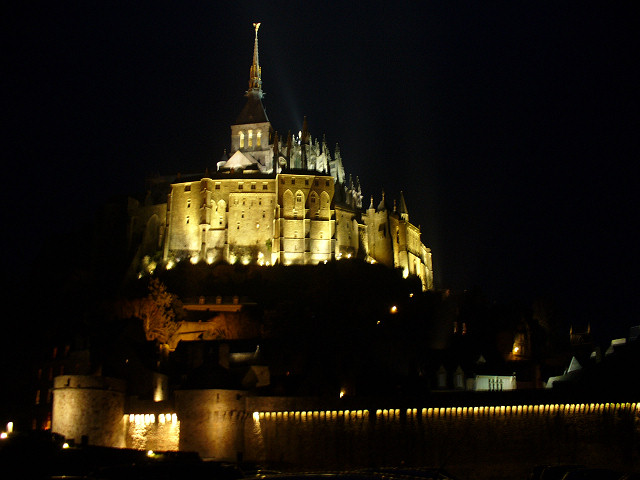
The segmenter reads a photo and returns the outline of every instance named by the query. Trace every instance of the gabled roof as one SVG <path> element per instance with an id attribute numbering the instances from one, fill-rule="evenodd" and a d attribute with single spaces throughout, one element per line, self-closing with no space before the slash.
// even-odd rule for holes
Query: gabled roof
<path id="1" fill-rule="evenodd" d="M 243 169 L 249 166 L 256 165 L 258 161 L 250 155 L 242 152 L 239 150 L 232 155 L 222 168 L 237 169 Z"/>

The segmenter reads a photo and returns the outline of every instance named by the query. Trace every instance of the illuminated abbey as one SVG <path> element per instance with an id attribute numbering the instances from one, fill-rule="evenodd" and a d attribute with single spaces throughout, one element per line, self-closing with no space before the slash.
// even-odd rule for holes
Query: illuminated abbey
<path id="1" fill-rule="evenodd" d="M 157 268 L 159 263 L 170 269 L 178 261 L 215 263 L 220 262 L 268 265 L 314 264 L 346 258 L 359 258 L 370 263 L 379 263 L 402 270 L 405 277 L 414 275 L 420 278 L 424 290 L 434 289 L 431 251 L 422 243 L 420 228 L 411 223 L 403 196 L 390 205 L 384 195 L 377 205 L 372 196 L 368 208 L 363 208 L 363 197 L 359 180 L 346 175 L 338 145 L 331 154 L 324 139 L 320 142 L 311 138 L 305 117 L 303 129 L 296 135 L 279 136 L 270 123 L 263 105 L 262 79 L 258 53 L 258 24 L 254 24 L 255 34 L 253 57 L 245 105 L 231 128 L 230 150 L 216 166 L 217 171 L 196 176 L 178 178 L 171 182 L 167 202 L 153 205 L 134 205 L 130 210 L 133 227 L 143 239 L 135 265 L 138 270 Z"/>

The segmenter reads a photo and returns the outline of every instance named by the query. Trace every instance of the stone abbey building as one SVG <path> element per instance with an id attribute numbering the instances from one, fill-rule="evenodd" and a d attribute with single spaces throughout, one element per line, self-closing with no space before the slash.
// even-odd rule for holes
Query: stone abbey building
<path id="1" fill-rule="evenodd" d="M 376 205 L 372 196 L 368 209 L 363 207 L 360 180 L 346 177 L 338 145 L 332 154 L 324 141 L 312 140 L 305 118 L 303 130 L 296 135 L 279 136 L 270 123 L 262 102 L 263 94 L 258 52 L 258 27 L 255 23 L 255 43 L 245 106 L 231 128 L 230 150 L 217 165 L 217 171 L 171 180 L 166 202 L 129 203 L 130 238 L 141 238 L 141 243 L 133 267 L 138 271 L 155 268 L 160 264 L 168 268 L 180 261 L 216 263 L 220 262 L 269 265 L 313 264 L 353 257 L 403 270 L 404 276 L 414 275 L 419 277 L 425 290 L 434 288 L 431 252 L 422 242 L 420 228 L 411 223 L 403 196 L 390 205 L 385 197 Z"/>

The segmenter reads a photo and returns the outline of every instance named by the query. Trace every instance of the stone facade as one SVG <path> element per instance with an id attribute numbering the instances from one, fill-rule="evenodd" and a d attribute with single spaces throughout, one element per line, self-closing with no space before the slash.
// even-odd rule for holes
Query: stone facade
<path id="1" fill-rule="evenodd" d="M 565 403 L 556 395 L 537 395 L 539 403 L 499 403 L 506 400 L 522 400 L 533 394 L 506 397 L 498 393 L 472 397 L 448 398 L 440 405 L 421 406 L 412 401 L 369 398 L 338 399 L 298 397 L 252 396 L 245 390 L 176 390 L 172 403 L 155 402 L 123 416 L 123 396 L 119 382 L 101 377 L 63 376 L 55 379 L 53 431 L 78 440 L 86 436 L 90 444 L 141 449 L 196 451 L 204 458 L 219 461 L 246 461 L 269 465 L 303 468 L 340 469 L 387 465 L 442 466 L 463 478 L 516 478 L 525 476 L 534 465 L 553 463 L 576 463 L 628 470 L 637 469 L 640 447 L 635 431 L 640 420 L 640 403 Z"/>
<path id="2" fill-rule="evenodd" d="M 129 237 L 142 238 L 143 244 L 134 260 L 134 268 L 139 271 L 155 269 L 160 263 L 169 269 L 176 261 L 245 263 L 272 265 L 279 263 L 312 265 L 337 259 L 356 258 L 401 269 L 405 274 L 419 277 L 425 290 L 433 288 L 433 272 L 430 249 L 422 243 L 420 228 L 410 223 L 404 200 L 401 195 L 399 207 L 387 205 L 384 198 L 376 208 L 363 209 L 361 187 L 358 179 L 346 178 L 339 146 L 331 153 L 325 140 L 312 139 L 305 120 L 302 132 L 282 138 L 273 128 L 262 105 L 262 83 L 258 55 L 257 29 L 246 104 L 231 130 L 230 153 L 217 163 L 216 171 L 170 180 L 167 200 L 151 205 L 130 206 L 130 226 L 145 230 Z"/>
<path id="3" fill-rule="evenodd" d="M 74 440 L 78 443 L 85 441 L 93 445 L 116 447 L 125 447 L 124 429 L 125 381 L 97 376 L 65 375 L 54 378 L 52 431 Z"/>

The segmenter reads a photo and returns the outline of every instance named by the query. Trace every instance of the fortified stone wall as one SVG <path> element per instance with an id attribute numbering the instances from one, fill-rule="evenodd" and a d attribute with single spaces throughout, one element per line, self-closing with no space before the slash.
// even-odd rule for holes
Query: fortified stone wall
<path id="1" fill-rule="evenodd" d="M 84 438 L 92 445 L 116 447 L 124 447 L 124 417 L 125 387 L 124 381 L 103 377 L 73 375 L 57 376 L 54 380 L 53 403 L 52 431 L 60 434 L 69 440 L 73 439 L 79 444 Z"/>
<path id="2" fill-rule="evenodd" d="M 177 415 L 180 422 L 180 432 L 179 450 L 184 451 L 196 451 L 204 458 L 219 461 L 236 461 L 241 457 L 244 449 L 243 440 L 243 434 L 245 415 L 245 401 L 246 391 L 210 389 L 212 390 L 181 390 L 175 392 L 175 403 Z"/>
<path id="3" fill-rule="evenodd" d="M 259 409 L 247 416 L 245 431 L 246 459 L 283 466 L 294 465 L 314 469 L 341 469 L 357 467 L 410 465 L 443 468 L 462 478 L 525 478 L 533 466 L 550 463 L 575 463 L 629 471 L 640 468 L 640 420 L 637 404 L 537 405 L 409 409 L 343 410 L 288 410 L 295 405 L 283 403 L 284 410 L 260 411 L 260 407 L 277 407 L 275 399 L 273 405 L 248 404 Z"/>

